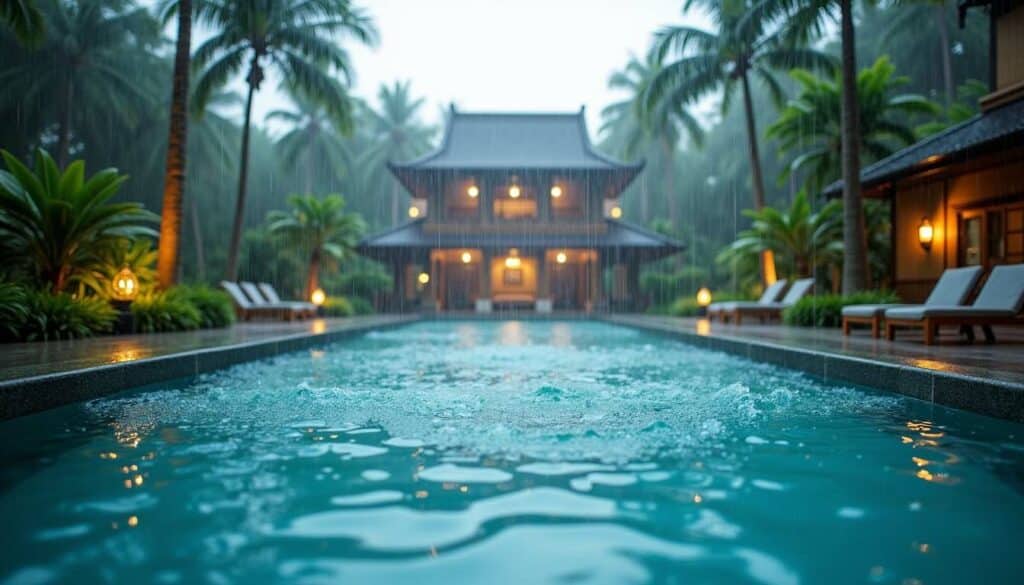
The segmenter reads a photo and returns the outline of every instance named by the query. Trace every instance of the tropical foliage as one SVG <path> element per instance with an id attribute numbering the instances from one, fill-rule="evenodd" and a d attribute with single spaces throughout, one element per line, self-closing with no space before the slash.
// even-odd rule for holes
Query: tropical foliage
<path id="1" fill-rule="evenodd" d="M 56 293 L 60 293 L 101 266 L 104 255 L 127 239 L 156 235 L 150 225 L 157 217 L 136 203 L 115 203 L 110 201 L 126 178 L 114 169 L 105 169 L 86 179 L 84 162 L 76 161 L 61 173 L 52 157 L 40 149 L 36 156 L 35 169 L 31 170 L 7 151 L 1 152 L 8 171 L 0 171 L 0 234 L 13 262 L 22 264 L 30 277 Z"/>
<path id="2" fill-rule="evenodd" d="M 0 22 L 8 26 L 22 43 L 31 44 L 37 43 L 42 36 L 44 28 L 44 19 L 34 0 L 0 0 Z"/>
<path id="3" fill-rule="evenodd" d="M 780 155 L 797 153 L 781 177 L 786 180 L 793 172 L 806 171 L 808 189 L 815 193 L 841 176 L 841 129 L 840 80 L 821 78 L 806 70 L 796 68 L 790 74 L 800 87 L 800 93 L 781 111 L 777 120 L 767 128 L 766 135 L 779 141 Z M 864 161 L 868 163 L 883 158 L 898 149 L 914 143 L 917 139 L 912 121 L 915 117 L 936 115 L 940 109 L 924 96 L 896 92 L 910 82 L 906 77 L 894 76 L 895 69 L 884 55 L 871 66 L 862 70 L 857 77 L 860 130 L 860 146 Z"/>
<path id="4" fill-rule="evenodd" d="M 805 297 L 783 312 L 783 321 L 788 325 L 811 327 L 840 327 L 842 319 L 842 308 L 849 305 L 868 304 L 884 304 L 900 302 L 895 294 L 885 291 L 876 292 L 869 291 L 850 295 L 828 294 L 818 294 Z"/>
<path id="5" fill-rule="evenodd" d="M 304 251 L 308 254 L 308 270 L 304 297 L 308 298 L 319 286 L 320 272 L 325 263 L 339 262 L 351 256 L 355 247 L 365 230 L 365 225 L 361 217 L 344 211 L 345 201 L 341 195 L 333 194 L 322 198 L 309 195 L 304 196 L 294 195 L 289 198 L 291 211 L 275 211 L 268 215 L 268 223 L 270 232 L 281 237 L 293 249 Z"/>

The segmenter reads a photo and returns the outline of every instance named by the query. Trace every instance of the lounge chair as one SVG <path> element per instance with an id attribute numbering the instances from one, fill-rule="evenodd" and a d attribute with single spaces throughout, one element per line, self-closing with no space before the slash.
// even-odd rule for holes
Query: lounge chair
<path id="1" fill-rule="evenodd" d="M 250 300 L 241 289 L 238 284 L 223 280 L 220 284 L 221 288 L 225 290 L 233 300 L 237 314 L 240 320 L 250 320 L 251 318 L 260 316 L 274 318 L 282 318 L 287 320 L 291 320 L 297 316 L 298 311 L 290 310 L 280 306 L 265 306 L 257 305 Z"/>
<path id="2" fill-rule="evenodd" d="M 761 305 L 769 304 L 778 301 L 787 283 L 787 279 L 780 279 L 766 288 L 761 296 L 755 303 Z M 707 315 L 709 319 L 713 320 L 715 315 L 721 316 L 721 313 L 732 311 L 737 305 L 748 305 L 752 303 L 748 301 L 729 301 L 710 304 L 707 308 Z"/>
<path id="3" fill-rule="evenodd" d="M 724 323 L 731 320 L 737 325 L 741 325 L 743 317 L 756 317 L 763 321 L 774 318 L 780 318 L 783 310 L 793 305 L 811 291 L 814 285 L 814 278 L 808 278 L 795 281 L 781 301 L 768 303 L 753 302 L 749 303 L 738 303 L 726 310 L 719 313 Z"/>
<path id="4" fill-rule="evenodd" d="M 890 309 L 885 312 L 887 339 L 893 340 L 896 327 L 923 328 L 925 345 L 933 345 L 941 325 L 957 325 L 963 327 L 981 326 L 988 343 L 996 341 L 991 326 L 1001 324 L 1024 325 L 1024 264 L 995 266 L 974 302 L 969 306 L 928 306 Z"/>
<path id="5" fill-rule="evenodd" d="M 312 303 L 297 301 L 283 301 L 278 294 L 275 288 L 270 283 L 262 282 L 257 284 L 258 289 L 266 300 L 271 304 L 292 304 L 303 307 L 315 313 L 318 308 Z"/>
<path id="6" fill-rule="evenodd" d="M 923 304 L 872 304 L 850 305 L 842 309 L 842 330 L 844 335 L 849 335 L 852 324 L 870 324 L 872 337 L 877 338 L 881 336 L 881 325 L 887 310 L 899 308 L 915 308 L 925 306 L 962 306 L 969 294 L 973 291 L 982 272 L 981 266 L 946 269 Z"/>
<path id="7" fill-rule="evenodd" d="M 272 302 L 263 296 L 257 287 L 253 283 L 243 281 L 238 283 L 247 296 L 254 305 L 264 307 L 275 307 L 287 311 L 294 311 L 299 318 L 316 315 L 316 307 L 312 303 L 285 301 Z"/>

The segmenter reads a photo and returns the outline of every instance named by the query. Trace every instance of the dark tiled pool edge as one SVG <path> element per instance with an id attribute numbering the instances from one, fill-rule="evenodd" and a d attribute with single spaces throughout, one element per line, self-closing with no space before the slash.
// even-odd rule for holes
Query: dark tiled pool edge
<path id="1" fill-rule="evenodd" d="M 401 326 L 420 319 L 417 314 L 400 316 L 390 316 L 353 323 L 346 323 L 343 327 L 318 333 L 305 332 L 216 347 L 205 348 L 127 362 L 85 368 L 58 373 L 10 380 L 0 381 L 0 420 L 5 420 L 103 396 L 146 385 L 187 378 L 233 365 L 326 344 L 374 330 L 381 330 Z"/>
<path id="2" fill-rule="evenodd" d="M 701 334 L 676 327 L 669 323 L 651 321 L 620 315 L 602 315 L 599 319 L 616 324 L 628 326 L 654 333 L 671 335 L 697 347 L 723 352 L 802 371 L 824 380 L 856 384 L 893 392 L 941 405 L 1017 422 L 1024 422 L 1024 385 L 885 362 L 821 351 L 796 348 L 742 338 Z"/>

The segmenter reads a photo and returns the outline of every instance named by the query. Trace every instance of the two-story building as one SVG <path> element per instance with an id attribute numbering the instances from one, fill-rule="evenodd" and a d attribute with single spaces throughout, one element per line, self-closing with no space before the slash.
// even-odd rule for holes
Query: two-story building
<path id="1" fill-rule="evenodd" d="M 968 10 L 987 10 L 991 23 L 991 48 L 990 93 L 980 100 L 981 113 L 862 169 L 861 178 L 864 196 L 890 200 L 892 233 L 892 285 L 902 298 L 909 302 L 923 301 L 945 268 L 974 265 L 991 266 L 1024 262 L 1024 0 L 960 0 L 961 21 Z M 826 196 L 840 196 L 843 184 L 839 181 L 825 190 Z"/>
<path id="2" fill-rule="evenodd" d="M 623 164 L 597 153 L 590 144 L 583 114 L 463 113 L 452 108 L 440 149 L 412 162 L 388 164 L 391 172 L 412 193 L 409 222 L 365 239 L 358 248 L 361 254 L 390 266 L 396 287 L 386 304 L 393 310 L 418 308 L 488 312 L 496 308 L 515 307 L 547 312 L 554 310 L 603 310 L 609 308 L 638 308 L 644 303 L 639 294 L 638 279 L 640 264 L 680 251 L 683 247 L 673 240 L 621 220 L 620 195 L 641 170 L 644 164 Z"/>

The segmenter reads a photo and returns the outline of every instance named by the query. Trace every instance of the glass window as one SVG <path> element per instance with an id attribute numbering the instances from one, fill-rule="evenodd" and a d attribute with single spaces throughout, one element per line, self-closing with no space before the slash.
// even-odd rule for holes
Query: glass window
<path id="1" fill-rule="evenodd" d="M 981 216 L 972 216 L 964 219 L 962 232 L 960 240 L 961 244 L 961 255 L 963 265 L 969 266 L 980 265 L 982 262 L 981 248 L 982 242 L 982 237 L 981 233 L 982 229 Z"/>

